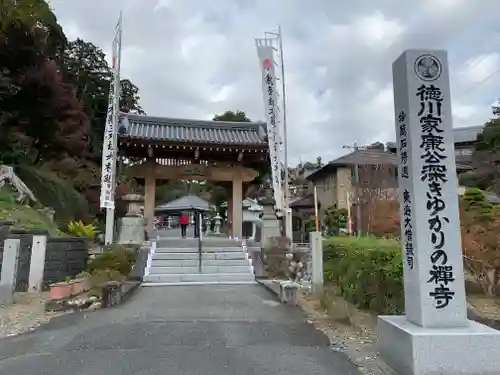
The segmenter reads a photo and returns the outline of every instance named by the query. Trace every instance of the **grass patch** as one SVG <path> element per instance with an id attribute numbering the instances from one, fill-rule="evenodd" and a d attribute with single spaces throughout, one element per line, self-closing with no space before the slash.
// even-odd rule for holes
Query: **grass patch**
<path id="1" fill-rule="evenodd" d="M 0 220 L 8 220 L 13 222 L 15 228 L 28 230 L 33 229 L 44 229 L 48 231 L 51 236 L 63 236 L 65 235 L 48 216 L 34 208 L 17 202 L 15 193 L 7 187 L 2 187 L 0 190 Z"/>

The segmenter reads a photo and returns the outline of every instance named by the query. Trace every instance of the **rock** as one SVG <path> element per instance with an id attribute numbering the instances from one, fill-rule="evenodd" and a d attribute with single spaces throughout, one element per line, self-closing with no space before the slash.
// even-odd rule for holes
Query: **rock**
<path id="1" fill-rule="evenodd" d="M 97 301 L 93 302 L 88 308 L 88 310 L 92 310 L 93 311 L 98 309 L 101 308 L 102 304 L 101 302 Z"/>

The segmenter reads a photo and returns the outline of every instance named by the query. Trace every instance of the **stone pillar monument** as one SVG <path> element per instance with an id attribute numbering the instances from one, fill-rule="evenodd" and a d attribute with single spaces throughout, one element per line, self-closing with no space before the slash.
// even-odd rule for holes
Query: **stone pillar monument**
<path id="1" fill-rule="evenodd" d="M 407 50 L 393 64 L 395 116 L 398 156 L 398 178 L 400 194 L 401 237 L 404 267 L 405 316 L 379 316 L 379 347 L 381 355 L 400 375 L 491 375 L 500 374 L 500 332 L 467 319 L 467 314 L 459 215 L 456 168 L 455 161 L 450 94 L 449 72 L 446 51 Z"/>
<path id="2" fill-rule="evenodd" d="M 120 232 L 118 238 L 118 244 L 134 244 L 141 245 L 145 240 L 146 221 L 142 213 L 142 205 L 144 201 L 144 197 L 137 194 L 129 194 L 122 197 L 123 200 L 128 202 L 128 207 L 126 216 L 120 219 Z"/>

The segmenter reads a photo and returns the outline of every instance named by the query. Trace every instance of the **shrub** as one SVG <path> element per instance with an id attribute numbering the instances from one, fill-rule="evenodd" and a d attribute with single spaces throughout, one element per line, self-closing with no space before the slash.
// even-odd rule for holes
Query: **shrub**
<path id="1" fill-rule="evenodd" d="M 360 308 L 367 309 L 377 313 L 402 313 L 404 309 L 403 274 L 403 266 L 401 254 L 401 247 L 398 241 L 390 239 L 383 239 L 372 237 L 332 237 L 324 241 L 324 262 L 325 282 L 334 282 L 343 298 Z"/>
<path id="2" fill-rule="evenodd" d="M 114 245 L 113 250 L 105 252 L 99 255 L 89 263 L 87 271 L 92 274 L 99 270 L 113 270 L 118 271 L 121 275 L 128 276 L 132 268 L 132 266 L 135 260 L 135 253 L 122 247 L 118 245 Z"/>
<path id="3" fill-rule="evenodd" d="M 462 243 L 466 273 L 467 279 L 469 283 L 474 282 L 488 296 L 493 297 L 500 296 L 500 209 L 484 200 L 484 193 L 478 189 L 471 188 L 466 190 L 463 198 L 460 203 L 460 212 Z M 469 290 L 473 289 L 469 285 Z"/>
<path id="4" fill-rule="evenodd" d="M 90 239 L 94 239 L 96 235 L 96 228 L 94 225 L 90 224 L 85 225 L 81 220 L 79 221 L 71 221 L 68 225 L 68 233 L 74 236 L 83 237 Z"/>
<path id="5" fill-rule="evenodd" d="M 288 267 L 288 262 L 286 259 L 286 254 L 290 248 L 290 239 L 286 237 L 274 237 L 270 238 L 264 248 L 264 257 L 263 261 L 265 270 L 270 277 L 279 278 L 286 278 Z"/>

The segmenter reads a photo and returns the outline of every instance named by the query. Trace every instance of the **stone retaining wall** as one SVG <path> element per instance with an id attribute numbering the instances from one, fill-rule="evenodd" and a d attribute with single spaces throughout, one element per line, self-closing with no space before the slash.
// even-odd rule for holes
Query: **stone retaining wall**
<path id="1" fill-rule="evenodd" d="M 73 277 L 86 269 L 88 258 L 88 246 L 84 239 L 80 237 L 49 237 L 47 230 L 26 230 L 14 229 L 11 222 L 0 221 L 0 276 L 3 257 L 3 247 L 5 240 L 9 238 L 16 239 L 20 239 L 20 245 L 18 267 L 16 281 L 16 291 L 27 291 L 29 280 L 30 265 L 33 235 L 47 235 L 47 244 L 45 260 L 43 284 L 45 288 L 51 283 L 61 281 L 68 277 Z"/>

